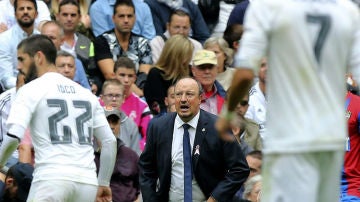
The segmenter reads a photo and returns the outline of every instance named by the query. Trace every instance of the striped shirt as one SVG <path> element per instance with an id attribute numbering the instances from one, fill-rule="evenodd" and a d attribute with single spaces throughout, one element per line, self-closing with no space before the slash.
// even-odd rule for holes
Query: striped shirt
<path id="1" fill-rule="evenodd" d="M 3 140 L 6 136 L 8 131 L 6 126 L 6 122 L 8 118 L 11 106 L 16 94 L 16 87 L 14 87 L 0 94 L 0 147 L 2 144 Z M 15 150 L 12 156 L 15 158 L 18 158 L 18 150 Z"/>
<path id="2" fill-rule="evenodd" d="M 9 113 L 12 101 L 14 97 L 16 92 L 16 88 L 14 87 L 0 94 L 0 120 L 1 124 L 0 125 L 0 129 L 1 133 L 0 134 L 0 146 L 2 142 L 3 141 L 3 137 L 5 137 L 7 132 L 6 123 Z"/>

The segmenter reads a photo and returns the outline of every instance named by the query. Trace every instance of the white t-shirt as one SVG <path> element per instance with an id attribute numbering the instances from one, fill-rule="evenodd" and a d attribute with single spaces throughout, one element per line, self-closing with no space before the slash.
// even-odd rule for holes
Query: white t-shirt
<path id="1" fill-rule="evenodd" d="M 92 143 L 92 134 L 94 129 L 103 126 L 108 125 L 104 112 L 97 99 L 91 92 L 69 79 L 57 73 L 49 72 L 34 80 L 20 88 L 12 106 L 8 120 L 7 125 L 11 134 L 21 134 L 19 128 L 24 129 L 30 124 L 32 139 L 35 152 L 35 162 L 34 181 L 45 180 L 67 180 L 96 185 L 98 182 L 95 169 L 94 158 Z"/>
<path id="2" fill-rule="evenodd" d="M 236 56 L 236 67 L 242 67 L 253 68 L 258 71 L 262 56 L 268 56 L 267 95 L 268 102 L 266 139 L 263 152 L 292 152 L 338 150 L 343 150 L 345 142 L 346 126 L 344 115 L 345 73 L 349 71 L 353 73 L 356 78 L 360 78 L 360 21 L 358 8 L 351 1 L 338 0 L 257 0 L 250 3 L 245 18 L 245 32 L 242 38 L 239 51 Z"/>
<path id="3" fill-rule="evenodd" d="M 219 13 L 218 22 L 213 31 L 212 36 L 217 36 L 222 37 L 225 30 L 226 29 L 228 20 L 232 10 L 234 9 L 235 5 L 236 4 L 230 4 L 223 2 L 225 1 L 220 1 L 219 4 L 220 9 Z"/>

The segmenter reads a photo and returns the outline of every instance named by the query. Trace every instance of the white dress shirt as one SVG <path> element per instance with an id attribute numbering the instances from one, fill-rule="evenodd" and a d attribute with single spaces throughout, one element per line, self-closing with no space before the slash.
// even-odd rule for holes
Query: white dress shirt
<path id="1" fill-rule="evenodd" d="M 65 42 L 60 46 L 61 50 L 63 50 L 71 54 L 75 57 L 77 57 L 76 53 L 75 48 L 78 38 L 78 37 L 74 32 L 74 44 L 72 44 L 72 45 Z"/>
<path id="2" fill-rule="evenodd" d="M 178 115 L 177 115 L 175 119 L 173 134 L 172 146 L 171 157 L 172 162 L 171 179 L 170 189 L 169 196 L 169 201 L 184 201 L 184 174 L 183 151 L 183 138 L 184 130 L 182 126 L 185 122 L 184 123 Z M 195 179 L 195 177 L 193 174 L 192 187 L 192 191 L 193 201 L 199 202 L 202 201 L 206 201 L 206 199 L 198 184 Z M 196 128 L 198 123 L 200 112 L 200 110 L 195 117 L 187 123 L 192 127 L 189 128 L 190 142 L 191 148 L 193 148 L 195 138 Z"/>
<path id="3" fill-rule="evenodd" d="M 17 45 L 24 39 L 28 37 L 28 35 L 18 24 L 14 24 L 11 28 L 0 34 L 0 81 L 5 88 L 9 89 L 16 86 L 16 77 L 18 73 L 17 66 Z M 40 34 L 35 28 L 31 35 L 36 34 Z"/>

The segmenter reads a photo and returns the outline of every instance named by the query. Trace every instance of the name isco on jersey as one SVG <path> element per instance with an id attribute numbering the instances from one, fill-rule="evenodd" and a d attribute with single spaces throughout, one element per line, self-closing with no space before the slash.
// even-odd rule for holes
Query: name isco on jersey
<path id="1" fill-rule="evenodd" d="M 74 86 L 63 85 L 59 85 L 58 83 L 57 87 L 59 92 L 61 93 L 74 94 L 76 93 L 75 88 Z"/>

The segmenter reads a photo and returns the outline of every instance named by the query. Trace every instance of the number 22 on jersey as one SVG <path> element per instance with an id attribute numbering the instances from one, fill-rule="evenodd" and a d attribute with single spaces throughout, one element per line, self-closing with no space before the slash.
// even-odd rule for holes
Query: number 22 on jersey
<path id="1" fill-rule="evenodd" d="M 60 110 L 49 117 L 48 120 L 50 135 L 50 137 L 52 144 L 67 144 L 72 143 L 72 138 L 71 129 L 68 125 L 64 125 L 61 121 L 69 116 L 69 108 L 66 100 L 58 99 L 47 99 L 47 105 L 52 108 L 59 108 Z M 91 104 L 89 101 L 77 100 L 73 100 L 72 102 L 74 109 L 84 109 L 83 113 L 75 117 L 73 121 L 75 121 L 76 128 L 76 132 L 79 140 L 79 144 L 87 144 L 92 145 L 92 131 L 90 127 L 85 128 L 85 123 L 92 118 L 91 108 Z M 57 126 L 62 123 L 62 128 Z M 87 130 L 87 133 L 84 131 Z"/>

